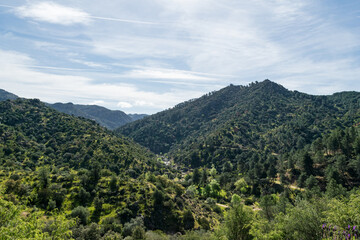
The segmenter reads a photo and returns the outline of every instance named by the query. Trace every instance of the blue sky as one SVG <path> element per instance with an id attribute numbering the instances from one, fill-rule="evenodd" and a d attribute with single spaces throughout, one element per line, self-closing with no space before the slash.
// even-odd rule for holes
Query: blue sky
<path id="1" fill-rule="evenodd" d="M 244 85 L 253 81 L 272 80 L 290 89 L 313 94 L 331 94 L 338 91 L 351 90 L 360 91 L 360 1 L 288 0 L 132 0 L 75 0 L 48 1 L 0 0 L 0 87 L 23 97 L 38 98 L 47 102 L 72 102 L 80 104 L 95 104 L 132 113 L 154 113 L 173 106 L 183 101 L 198 97 L 210 91 L 217 90 L 230 84 Z"/>

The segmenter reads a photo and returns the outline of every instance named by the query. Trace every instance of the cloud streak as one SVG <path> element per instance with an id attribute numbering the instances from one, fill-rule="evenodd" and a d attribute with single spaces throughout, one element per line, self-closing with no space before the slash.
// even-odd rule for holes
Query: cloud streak
<path id="1" fill-rule="evenodd" d="M 0 6 L 4 7 L 13 8 L 16 15 L 22 18 L 30 18 L 37 21 L 46 22 L 54 24 L 66 25 L 81 24 L 89 24 L 92 19 L 98 20 L 119 22 L 133 24 L 158 25 L 160 25 L 160 23 L 155 22 L 125 19 L 109 17 L 95 16 L 91 15 L 84 11 L 79 9 L 65 6 L 52 2 L 37 2 L 39 3 L 24 5 L 19 7 L 15 7 L 6 5 L 0 5 Z"/>
<path id="2" fill-rule="evenodd" d="M 55 102 L 74 102 L 80 104 L 89 104 L 94 102 L 94 99 L 103 105 L 112 109 L 116 107 L 125 108 L 131 112 L 138 111 L 131 109 L 134 106 L 138 106 L 142 113 L 152 113 L 167 108 L 171 107 L 182 101 L 186 101 L 188 97 L 199 97 L 203 93 L 195 91 L 186 91 L 186 97 L 181 90 L 176 90 L 168 91 L 164 93 L 160 93 L 139 88 L 133 84 L 115 83 L 111 84 L 101 83 L 96 83 L 93 79 L 86 77 L 66 74 L 62 75 L 51 73 L 40 72 L 30 67 L 36 64 L 35 60 L 21 53 L 0 50 L 0 87 L 16 94 L 22 97 L 33 98 L 39 98 L 44 101 L 52 103 Z M 118 104 L 120 103 L 130 103 L 128 104 Z"/>
<path id="3" fill-rule="evenodd" d="M 36 76 L 46 79 L 40 72 L 51 79 L 69 78 L 82 83 L 78 87 L 89 90 L 88 96 L 79 90 L 75 92 L 58 84 L 53 86 L 56 92 L 69 90 L 82 101 L 103 101 L 106 106 L 116 108 L 119 102 L 127 103 L 133 106 L 127 109 L 151 109 L 155 111 L 172 105 L 175 100 L 179 102 L 225 86 L 229 84 L 246 84 L 252 81 L 260 81 L 267 78 L 278 82 L 289 88 L 316 94 L 325 94 L 348 89 L 359 90 L 360 38 L 358 13 L 352 9 L 360 8 L 360 2 L 352 1 L 342 4 L 333 1 L 329 3 L 307 0 L 286 1 L 282 0 L 257 0 L 249 1 L 227 0 L 222 1 L 210 0 L 144 0 L 122 1 L 103 0 L 99 9 L 99 2 L 86 0 L 53 0 L 52 2 L 44 1 L 27 1 L 26 5 L 2 13 L 6 23 L 2 25 L 8 37 L 2 38 L 2 48 L 15 51 L 22 56 L 31 56 L 32 61 L 23 63 L 15 62 L 13 67 L 29 76 Z M 126 96 L 120 99 L 119 94 L 109 93 L 109 89 L 128 89 L 119 91 Z M 14 4 L 12 0 L 3 0 L 2 4 Z M 100 91 L 104 91 L 105 100 L 100 95 Z M 13 18 L 10 13 L 14 13 L 20 18 Z M 18 78 L 19 88 L 28 89 L 21 86 Z M 69 95 L 63 99 L 71 99 Z M 145 106 L 142 102 L 150 104 Z"/>
<path id="4" fill-rule="evenodd" d="M 22 18 L 29 18 L 33 19 L 37 21 L 46 22 L 63 25 L 82 24 L 88 24 L 90 21 L 90 15 L 83 11 L 79 9 L 72 8 L 64 6 L 51 2 L 41 2 L 36 4 L 17 7 L 15 10 L 16 15 Z"/>

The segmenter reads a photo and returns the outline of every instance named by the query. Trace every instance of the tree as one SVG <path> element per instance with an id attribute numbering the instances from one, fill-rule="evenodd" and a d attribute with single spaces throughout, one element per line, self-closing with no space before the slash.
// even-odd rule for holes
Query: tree
<path id="1" fill-rule="evenodd" d="M 213 163 L 212 166 L 212 167 L 210 171 L 210 175 L 214 178 L 216 176 L 217 172 L 216 168 L 215 167 Z"/>
<path id="2" fill-rule="evenodd" d="M 46 167 L 41 167 L 38 171 L 38 175 L 39 187 L 40 189 L 44 189 L 48 188 L 50 184 L 49 169 Z"/>
<path id="3" fill-rule="evenodd" d="M 207 169 L 204 168 L 202 171 L 201 178 L 201 184 L 203 185 L 207 184 L 207 182 L 208 174 Z"/>
<path id="4" fill-rule="evenodd" d="M 183 217 L 183 221 L 184 229 L 186 230 L 190 230 L 194 228 L 195 220 L 191 211 L 190 210 L 186 210 L 184 213 Z"/>
<path id="5" fill-rule="evenodd" d="M 195 169 L 194 169 L 192 178 L 192 182 L 195 184 L 199 184 L 200 180 L 200 173 L 198 168 L 197 168 Z"/>
<path id="6" fill-rule="evenodd" d="M 82 187 L 81 186 L 79 192 L 76 197 L 76 198 L 79 202 L 82 205 L 86 205 L 89 201 L 91 195 Z"/>
<path id="7" fill-rule="evenodd" d="M 262 210 L 262 212 L 265 216 L 268 221 L 270 221 L 274 216 L 274 208 L 276 204 L 276 202 L 273 197 L 272 195 L 266 195 L 262 197 L 260 201 L 260 207 Z"/>
<path id="8" fill-rule="evenodd" d="M 118 187 L 117 184 L 117 180 L 116 176 L 113 175 L 111 178 L 109 185 L 110 191 L 112 192 L 116 192 Z"/>
<path id="9" fill-rule="evenodd" d="M 223 165 L 223 167 L 222 171 L 225 172 L 231 172 L 233 170 L 233 166 L 231 162 L 230 161 L 226 161 Z"/>
<path id="10" fill-rule="evenodd" d="M 287 239 L 305 239 L 314 240 L 321 239 L 321 231 L 322 217 L 321 208 L 320 208 L 323 203 L 311 203 L 305 200 L 301 200 L 296 203 L 295 207 L 289 209 L 287 214 L 283 220 L 283 230 Z"/>
<path id="11" fill-rule="evenodd" d="M 85 225 L 88 223 L 89 211 L 84 207 L 80 206 L 72 210 L 71 216 L 74 218 L 79 218 L 79 223 Z"/>
<path id="12" fill-rule="evenodd" d="M 95 162 L 92 167 L 90 173 L 90 178 L 91 184 L 96 185 L 98 182 L 101 176 L 100 177 L 101 168 L 100 164 L 97 162 Z"/>
<path id="13" fill-rule="evenodd" d="M 93 212 L 91 217 L 91 221 L 97 223 L 99 222 L 102 210 L 103 201 L 101 198 L 100 200 L 98 196 L 96 198 L 95 196 L 94 203 L 94 208 L 95 208 Z"/>
<path id="14" fill-rule="evenodd" d="M 303 170 L 304 170 L 307 175 L 311 175 L 313 172 L 313 160 L 308 152 L 305 152 L 302 156 L 300 160 L 300 165 Z"/>
<path id="15" fill-rule="evenodd" d="M 225 229 L 226 235 L 229 240 L 244 240 L 251 239 L 251 237 L 249 233 L 250 227 L 251 229 L 252 214 L 251 210 L 246 208 L 243 204 L 237 204 L 230 209 L 225 219 Z"/>
<path id="16" fill-rule="evenodd" d="M 134 240 L 144 240 L 145 238 L 145 231 L 143 227 L 139 225 L 137 226 L 133 229 L 132 238 Z"/>
<path id="17" fill-rule="evenodd" d="M 327 184 L 326 189 L 326 195 L 330 198 L 339 198 L 344 196 L 346 192 L 346 190 L 341 184 L 337 184 L 336 180 L 335 179 L 331 179 L 329 183 Z"/>

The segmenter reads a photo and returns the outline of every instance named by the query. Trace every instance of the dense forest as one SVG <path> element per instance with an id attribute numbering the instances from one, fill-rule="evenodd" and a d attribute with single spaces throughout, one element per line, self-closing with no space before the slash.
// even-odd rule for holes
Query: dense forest
<path id="1" fill-rule="evenodd" d="M 344 92 L 326 96 L 314 96 L 287 89 L 266 79 L 246 86 L 230 86 L 178 105 L 173 108 L 128 124 L 113 132 L 90 120 L 57 112 L 38 100 L 17 99 L 0 102 L 0 239 L 162 239 L 166 240 L 189 239 L 239 240 L 252 239 L 359 239 L 360 217 L 360 92 Z"/>

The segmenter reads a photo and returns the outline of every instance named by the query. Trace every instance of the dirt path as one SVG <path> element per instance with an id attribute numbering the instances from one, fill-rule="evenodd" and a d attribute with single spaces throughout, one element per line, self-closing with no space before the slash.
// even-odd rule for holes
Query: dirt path
<path id="1" fill-rule="evenodd" d="M 229 206 L 217 203 L 216 204 L 216 205 L 224 208 L 229 208 Z"/>

